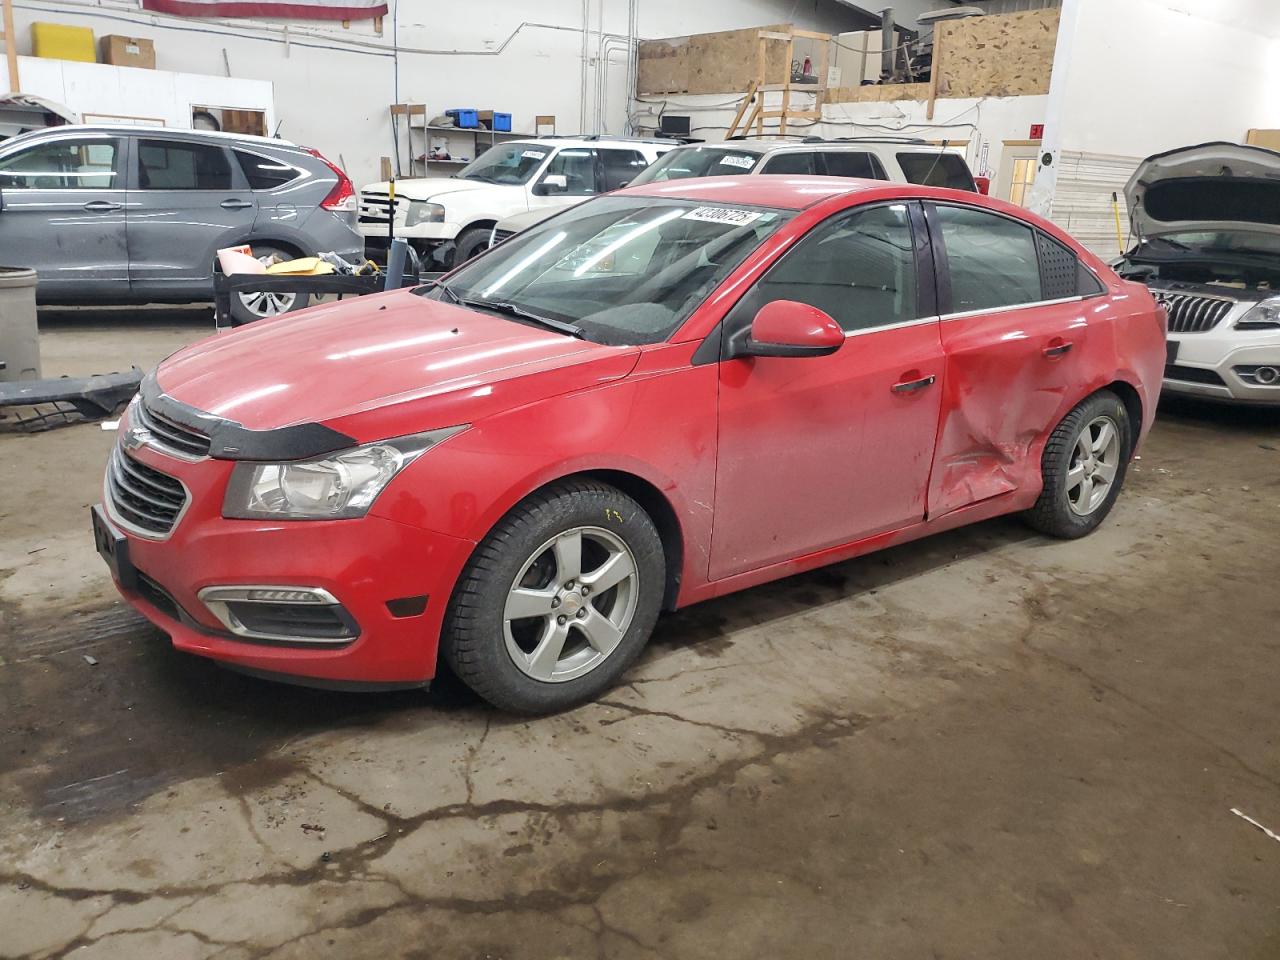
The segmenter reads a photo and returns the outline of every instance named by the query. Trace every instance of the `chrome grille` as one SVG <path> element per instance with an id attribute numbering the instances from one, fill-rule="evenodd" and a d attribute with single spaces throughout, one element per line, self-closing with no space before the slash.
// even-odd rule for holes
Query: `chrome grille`
<path id="1" fill-rule="evenodd" d="M 106 490 L 108 505 L 116 519 L 144 534 L 163 536 L 171 531 L 187 502 L 187 493 L 180 481 L 132 458 L 117 445 L 113 450 L 108 464 Z"/>
<path id="2" fill-rule="evenodd" d="M 384 192 L 365 191 L 360 194 L 358 219 L 360 223 L 373 224 L 387 224 L 392 208 L 392 202 L 388 194 Z M 404 203 L 404 198 L 397 198 L 394 203 L 396 213 L 399 213 Z"/>
<path id="3" fill-rule="evenodd" d="M 1172 333 L 1200 333 L 1209 331 L 1223 319 L 1235 304 L 1233 300 L 1220 298 L 1162 291 L 1153 291 L 1160 303 L 1166 308 L 1169 318 L 1168 330 Z"/>
<path id="4" fill-rule="evenodd" d="M 131 415 L 135 425 L 150 432 L 157 444 L 179 454 L 198 459 L 209 455 L 211 443 L 208 437 L 165 418 L 146 407 L 145 403 L 139 402 L 133 409 Z"/>

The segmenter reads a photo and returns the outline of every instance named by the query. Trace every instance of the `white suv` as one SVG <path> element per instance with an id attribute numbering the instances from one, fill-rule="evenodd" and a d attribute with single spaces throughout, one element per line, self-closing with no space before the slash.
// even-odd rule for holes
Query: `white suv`
<path id="1" fill-rule="evenodd" d="M 389 186 L 385 181 L 362 188 L 357 225 L 369 246 L 378 247 L 388 239 L 388 215 L 394 216 L 394 236 L 408 239 L 425 261 L 433 259 L 442 266 L 463 262 L 487 246 L 494 223 L 517 213 L 541 209 L 560 209 L 623 186 L 679 141 L 669 140 L 587 137 L 549 137 L 503 142 L 487 150 L 452 177 L 396 180 L 395 212 L 390 213 Z"/>

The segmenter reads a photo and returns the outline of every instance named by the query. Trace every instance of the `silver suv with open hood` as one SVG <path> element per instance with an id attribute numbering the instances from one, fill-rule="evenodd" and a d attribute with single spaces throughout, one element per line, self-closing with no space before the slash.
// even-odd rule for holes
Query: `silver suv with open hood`
<path id="1" fill-rule="evenodd" d="M 1280 404 L 1280 153 L 1252 146 L 1215 142 L 1181 148 L 1146 158 L 1129 180 L 1125 192 L 1136 242 L 1115 267 L 1125 277 L 1145 283 L 1168 311 L 1169 325 L 1164 391 L 1237 401 Z"/>

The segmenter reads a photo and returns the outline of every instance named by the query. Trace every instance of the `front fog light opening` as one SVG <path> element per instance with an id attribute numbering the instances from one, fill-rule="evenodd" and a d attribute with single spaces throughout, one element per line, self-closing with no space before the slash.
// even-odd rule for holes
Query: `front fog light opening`
<path id="1" fill-rule="evenodd" d="M 329 644 L 349 643 L 359 635 L 358 625 L 348 612 L 332 594 L 322 588 L 266 585 L 207 587 L 198 593 L 199 599 L 230 633 L 242 638 L 294 643 Z"/>
<path id="2" fill-rule="evenodd" d="M 1271 365 L 1241 365 L 1234 368 L 1236 374 L 1244 381 L 1249 384 L 1267 387 L 1275 387 L 1280 386 L 1280 367 Z"/>

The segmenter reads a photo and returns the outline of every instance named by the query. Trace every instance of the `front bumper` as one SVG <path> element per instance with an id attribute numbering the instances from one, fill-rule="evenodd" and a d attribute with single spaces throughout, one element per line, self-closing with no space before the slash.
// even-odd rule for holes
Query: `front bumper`
<path id="1" fill-rule="evenodd" d="M 1224 325 L 1223 329 L 1197 334 L 1169 334 L 1171 362 L 1166 365 L 1163 390 L 1167 393 L 1247 403 L 1280 404 L 1280 383 L 1260 384 L 1249 372 L 1259 367 L 1273 367 L 1280 370 L 1280 331 L 1238 331 Z"/>
<path id="2" fill-rule="evenodd" d="M 224 461 L 181 462 L 145 446 L 129 455 L 181 480 L 190 492 L 190 504 L 166 539 L 154 539 L 126 530 L 102 512 L 95 523 L 123 544 L 124 563 L 113 563 L 113 576 L 123 597 L 170 637 L 175 648 L 253 673 L 279 675 L 317 684 L 409 685 L 426 683 L 435 674 L 439 634 L 454 583 L 475 544 L 377 516 L 335 521 L 230 521 L 221 517 L 222 495 L 232 464 Z M 299 641 L 252 639 L 233 634 L 198 595 L 208 587 L 252 585 L 305 588 L 330 593 L 354 624 L 353 639 Z"/>
<path id="3" fill-rule="evenodd" d="M 440 222 L 421 223 L 411 227 L 405 226 L 403 216 L 398 216 L 394 228 L 394 236 L 400 238 L 443 242 L 449 240 L 455 239 L 461 230 L 461 225 L 456 223 Z M 388 238 L 389 230 L 387 222 L 383 220 L 373 222 L 362 220 L 358 225 L 359 232 L 367 238 Z"/>

